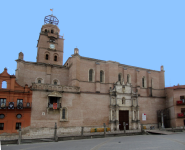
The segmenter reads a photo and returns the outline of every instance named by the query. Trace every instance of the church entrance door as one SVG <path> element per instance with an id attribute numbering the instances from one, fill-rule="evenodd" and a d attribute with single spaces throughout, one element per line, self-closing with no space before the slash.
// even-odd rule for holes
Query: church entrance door
<path id="1" fill-rule="evenodd" d="M 123 126 L 123 122 L 125 122 L 126 126 L 126 130 L 129 130 L 129 111 L 121 111 L 120 109 L 119 114 L 119 128 L 120 130 L 124 130 Z"/>

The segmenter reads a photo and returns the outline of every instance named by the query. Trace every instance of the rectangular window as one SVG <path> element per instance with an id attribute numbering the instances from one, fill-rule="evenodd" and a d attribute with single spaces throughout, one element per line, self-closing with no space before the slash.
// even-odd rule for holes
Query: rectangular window
<path id="1" fill-rule="evenodd" d="M 181 114 L 182 112 L 185 116 L 185 108 L 181 108 Z"/>
<path id="2" fill-rule="evenodd" d="M 18 107 L 19 103 L 23 103 L 23 100 L 21 99 L 17 99 L 17 105 Z"/>
<path id="3" fill-rule="evenodd" d="M 4 130 L 4 123 L 0 123 L 0 130 Z"/>
<path id="4" fill-rule="evenodd" d="M 0 98 L 0 106 L 1 108 L 5 108 L 6 106 L 6 99 L 4 98 Z"/>
<path id="5" fill-rule="evenodd" d="M 20 125 L 21 127 L 21 123 L 19 122 L 20 123 L 16 123 L 16 128 L 14 129 L 18 130 L 19 128 Z"/>
<path id="6" fill-rule="evenodd" d="M 180 96 L 180 100 L 183 101 L 184 104 L 184 96 Z"/>

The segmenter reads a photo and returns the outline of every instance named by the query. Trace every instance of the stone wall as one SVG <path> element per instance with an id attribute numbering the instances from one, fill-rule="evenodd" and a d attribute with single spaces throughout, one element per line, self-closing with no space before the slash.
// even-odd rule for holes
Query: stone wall
<path id="1" fill-rule="evenodd" d="M 39 91 L 33 91 L 32 103 L 33 103 L 32 109 L 31 120 L 31 128 L 33 128 L 53 127 L 53 126 L 56 121 L 59 128 L 62 127 L 76 127 L 87 126 L 91 126 L 95 127 L 103 125 L 103 123 L 109 124 L 109 107 L 108 107 L 110 102 L 109 97 L 109 95 L 93 94 L 88 94 L 80 93 L 82 94 L 65 93 L 61 94 L 63 95 L 61 100 L 62 104 L 62 107 L 66 107 L 68 112 L 68 121 L 60 121 L 60 114 L 59 110 L 53 111 L 47 113 L 47 109 L 48 99 L 47 94 L 48 96 L 49 92 Z"/>

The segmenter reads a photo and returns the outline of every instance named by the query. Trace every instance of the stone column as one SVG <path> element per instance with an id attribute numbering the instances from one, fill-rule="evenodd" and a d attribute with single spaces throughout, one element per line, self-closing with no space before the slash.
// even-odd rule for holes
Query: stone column
<path id="1" fill-rule="evenodd" d="M 116 127 L 118 131 L 119 129 L 119 115 L 118 110 L 119 112 L 119 107 L 120 106 L 116 105 L 116 122 L 117 120 Z"/>

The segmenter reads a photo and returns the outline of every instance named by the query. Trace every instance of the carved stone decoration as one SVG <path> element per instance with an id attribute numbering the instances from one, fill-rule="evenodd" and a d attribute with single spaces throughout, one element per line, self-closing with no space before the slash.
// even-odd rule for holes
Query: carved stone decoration
<path id="1" fill-rule="evenodd" d="M 48 94 L 48 97 L 62 97 L 62 94 L 60 92 L 54 91 L 52 93 Z"/>
<path id="2" fill-rule="evenodd" d="M 133 92 L 132 86 L 131 83 L 128 83 L 124 84 L 124 82 L 120 83 L 121 82 L 116 82 L 116 84 L 114 84 L 114 88 L 110 90 L 111 104 L 110 102 L 112 112 L 110 111 L 111 116 L 112 114 L 112 120 L 108 121 L 110 122 L 111 130 L 123 130 L 123 127 L 119 125 L 123 123 L 123 120 L 120 118 L 124 118 L 121 115 L 129 114 L 128 119 L 124 120 L 128 126 L 127 125 L 127 129 L 138 129 L 140 128 L 140 124 L 138 120 L 139 120 L 139 106 L 138 106 L 135 104 L 133 104 L 133 99 L 137 99 L 138 95 L 137 93 Z M 113 121 L 116 120 L 116 123 Z"/>

